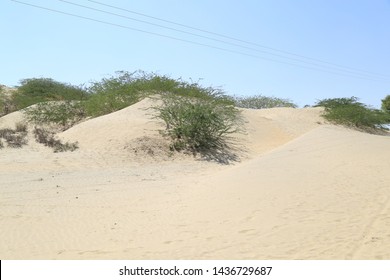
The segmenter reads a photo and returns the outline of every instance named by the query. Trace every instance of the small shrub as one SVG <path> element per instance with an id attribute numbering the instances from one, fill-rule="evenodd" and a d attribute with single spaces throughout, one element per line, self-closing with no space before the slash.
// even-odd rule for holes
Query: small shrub
<path id="1" fill-rule="evenodd" d="M 36 140 L 39 143 L 43 144 L 48 147 L 53 148 L 54 152 L 58 152 L 73 151 L 77 149 L 78 147 L 78 143 L 67 143 L 69 142 L 63 143 L 54 137 L 54 134 L 42 128 L 35 127 L 33 132 Z"/>
<path id="2" fill-rule="evenodd" d="M 21 122 L 17 123 L 16 122 L 16 126 L 15 131 L 18 132 L 27 133 L 28 129 L 27 130 L 27 125 L 24 123 L 19 123 Z"/>
<path id="3" fill-rule="evenodd" d="M 4 148 L 4 145 L 1 139 L 0 140 L 0 149 Z"/>
<path id="4" fill-rule="evenodd" d="M 0 141 L 2 137 L 6 142 L 8 147 L 13 148 L 20 148 L 28 143 L 27 138 L 27 129 L 25 130 L 15 130 L 7 128 L 0 130 Z"/>
<path id="5" fill-rule="evenodd" d="M 68 129 L 82 120 L 86 118 L 86 114 L 84 106 L 80 101 L 64 101 L 62 102 L 47 102 L 39 103 L 32 107 L 30 107 L 25 110 L 28 120 L 36 124 L 50 124 L 58 125 L 64 130 Z"/>
<path id="6" fill-rule="evenodd" d="M 9 135 L 14 133 L 14 130 L 13 130 L 9 128 L 3 128 L 5 129 L 0 129 L 0 138 L 4 138 L 4 139 Z"/>
<path id="7" fill-rule="evenodd" d="M 20 148 L 25 145 L 27 144 L 27 139 L 25 135 L 17 134 L 13 134 L 6 139 L 8 147 L 15 148 Z"/>
<path id="8" fill-rule="evenodd" d="M 337 98 L 320 100 L 315 106 L 321 106 L 325 108 L 323 116 L 326 119 L 336 124 L 339 124 L 359 129 L 370 132 L 373 130 L 382 130 L 386 129 L 384 125 L 390 122 L 390 116 L 382 111 L 370 108 L 362 103 L 358 102 L 358 98 L 354 97 L 349 98 Z"/>
<path id="9" fill-rule="evenodd" d="M 188 98 L 172 94 L 163 96 L 163 105 L 156 107 L 157 113 L 156 117 L 162 119 L 166 125 L 165 133 L 172 139 L 173 143 L 171 147 L 175 150 L 188 150 L 194 152 L 202 152 L 212 150 L 225 149 L 227 145 L 228 135 L 238 131 L 239 123 L 239 111 L 231 105 L 227 105 L 217 100 L 204 100 L 197 98 Z"/>
<path id="10" fill-rule="evenodd" d="M 294 108 L 298 107 L 298 106 L 289 100 L 280 98 L 263 96 L 261 95 L 254 95 L 256 96 L 244 97 L 234 97 L 235 106 L 238 107 L 242 108 L 255 109 L 262 109 L 280 107 L 289 107 Z"/>

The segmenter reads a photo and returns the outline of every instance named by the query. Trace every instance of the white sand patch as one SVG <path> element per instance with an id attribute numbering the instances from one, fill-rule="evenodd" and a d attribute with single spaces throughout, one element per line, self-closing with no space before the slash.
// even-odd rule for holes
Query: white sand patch
<path id="1" fill-rule="evenodd" d="M 120 111 L 81 123 L 58 135 L 61 139 L 72 142 L 78 141 L 81 148 L 73 152 L 55 153 L 39 144 L 32 143 L 21 149 L 0 149 L 0 259 L 390 259 L 390 141 L 389 137 L 366 134 L 322 123 L 320 108 L 294 109 L 284 108 L 261 110 L 243 110 L 246 134 L 234 135 L 240 161 L 225 165 L 185 155 L 165 153 L 168 144 L 157 131 L 165 126 L 152 117 L 148 108 L 154 103 L 150 100 L 145 100 Z M 0 127 L 11 126 L 23 117 L 17 112 L 0 118 Z"/>

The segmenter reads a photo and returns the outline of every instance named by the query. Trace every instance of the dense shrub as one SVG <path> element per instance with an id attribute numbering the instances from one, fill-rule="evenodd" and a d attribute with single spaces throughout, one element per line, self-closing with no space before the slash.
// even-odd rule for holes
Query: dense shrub
<path id="1" fill-rule="evenodd" d="M 234 97 L 235 106 L 238 107 L 242 108 L 259 109 L 271 108 L 280 107 L 290 107 L 294 108 L 299 107 L 291 101 L 287 99 L 278 98 L 274 97 L 270 97 L 259 95 L 254 95 L 256 96 L 242 97 Z"/>
<path id="2" fill-rule="evenodd" d="M 89 89 L 90 97 L 85 105 L 87 114 L 94 117 L 110 113 L 122 109 L 135 103 L 147 96 L 158 94 L 164 95 L 168 93 L 183 96 L 200 98 L 210 100 L 218 99 L 221 101 L 232 103 L 224 94 L 221 90 L 210 88 L 201 87 L 198 83 L 189 83 L 177 78 L 177 80 L 164 76 L 158 75 L 153 73 L 149 74 L 142 71 L 137 71 L 132 73 L 128 72 L 120 71 L 113 76 L 103 79 L 99 82 L 94 82 Z"/>
<path id="3" fill-rule="evenodd" d="M 28 120 L 36 124 L 52 124 L 60 126 L 61 130 L 66 130 L 75 124 L 86 118 L 86 114 L 85 110 L 84 105 L 81 101 L 64 101 L 60 102 L 43 102 L 30 107 L 25 110 Z"/>
<path id="4" fill-rule="evenodd" d="M 383 110 L 388 113 L 390 113 L 390 95 L 387 95 L 382 101 L 382 110 Z"/>
<path id="5" fill-rule="evenodd" d="M 122 109 L 135 103 L 140 100 L 140 93 L 134 88 L 134 83 L 137 79 L 132 73 L 124 72 L 117 72 L 118 75 L 103 79 L 99 82 L 94 82 L 89 89 L 90 96 L 85 105 L 86 113 L 91 116 L 95 117 L 107 114 Z"/>
<path id="6" fill-rule="evenodd" d="M 385 124 L 389 123 L 390 120 L 389 115 L 380 110 L 373 109 L 359 102 L 357 97 L 353 97 L 349 98 L 342 98 L 324 99 L 317 102 L 316 106 L 320 106 L 326 108 L 323 115 L 325 119 L 334 123 L 362 129 L 367 131 L 381 129 L 385 129 Z"/>
<path id="7" fill-rule="evenodd" d="M 20 85 L 17 90 L 13 96 L 13 100 L 15 103 L 18 109 L 21 109 L 40 102 L 53 101 L 78 100 L 83 100 L 87 98 L 87 92 L 83 89 L 79 87 L 59 82 L 49 78 L 34 78 L 28 79 L 21 80 Z"/>
<path id="8" fill-rule="evenodd" d="M 172 139 L 173 143 L 171 147 L 176 150 L 189 150 L 193 152 L 201 152 L 213 150 L 225 149 L 227 145 L 228 135 L 237 131 L 239 126 L 240 119 L 238 110 L 231 105 L 226 104 L 217 99 L 211 100 L 207 100 L 200 98 L 183 97 L 173 94 L 163 96 L 163 104 L 154 108 L 158 111 L 156 116 L 164 121 L 166 125 L 165 133 Z"/>

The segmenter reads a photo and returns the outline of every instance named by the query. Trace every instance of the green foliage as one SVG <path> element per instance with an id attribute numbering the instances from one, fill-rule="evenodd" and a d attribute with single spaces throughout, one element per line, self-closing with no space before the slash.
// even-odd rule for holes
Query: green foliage
<path id="1" fill-rule="evenodd" d="M 60 102 L 45 102 L 39 103 L 26 109 L 25 110 L 28 120 L 36 124 L 50 124 L 59 125 L 63 131 L 84 119 L 86 116 L 84 105 L 81 101 L 62 101 Z"/>
<path id="2" fill-rule="evenodd" d="M 327 109 L 332 109 L 345 106 L 352 106 L 365 107 L 365 105 L 359 102 L 357 97 L 352 97 L 348 98 L 332 98 L 320 100 L 315 104 L 315 107 L 323 107 Z"/>
<path id="3" fill-rule="evenodd" d="M 10 95 L 10 90 L 5 87 L 0 85 L 0 117 L 4 115 L 8 114 L 16 110 L 16 107 Z"/>
<path id="4" fill-rule="evenodd" d="M 387 95 L 382 101 L 382 110 L 383 110 L 388 113 L 390 113 L 390 95 Z"/>
<path id="5" fill-rule="evenodd" d="M 242 97 L 234 97 L 235 106 L 238 107 L 242 108 L 259 109 L 271 108 L 280 107 L 290 107 L 294 108 L 298 107 L 298 106 L 289 100 L 280 98 L 263 96 L 261 95 L 254 95 L 256 96 Z"/>
<path id="6" fill-rule="evenodd" d="M 4 87 L 0 86 L 0 117 L 7 114 L 6 105 L 5 95 L 3 93 L 3 88 Z"/>
<path id="7" fill-rule="evenodd" d="M 63 143 L 54 137 L 54 133 L 52 133 L 42 128 L 35 127 L 34 131 L 33 131 L 35 138 L 37 142 L 43 144 L 48 147 L 53 148 L 53 149 L 55 153 L 59 152 L 72 151 L 76 150 L 78 148 L 78 144 L 77 142 L 73 143 L 67 143 L 69 142 Z"/>
<path id="8" fill-rule="evenodd" d="M 320 100 L 315 106 L 320 106 L 326 108 L 323 115 L 325 119 L 334 123 L 369 131 L 381 129 L 385 129 L 384 125 L 390 122 L 390 118 L 388 114 L 387 114 L 382 111 L 370 108 L 362 103 L 358 102 L 358 98 L 354 97 L 349 98 L 337 98 Z"/>
<path id="9" fill-rule="evenodd" d="M 86 113 L 90 116 L 96 117 L 120 110 L 135 103 L 140 100 L 140 95 L 134 85 L 137 80 L 132 73 L 124 72 L 117 72 L 118 75 L 103 79 L 99 82 L 94 82 L 89 89 L 90 96 L 85 105 Z"/>
<path id="10" fill-rule="evenodd" d="M 49 78 L 33 78 L 31 79 L 27 79 L 21 80 L 20 85 L 16 91 L 13 96 L 13 100 L 16 105 L 18 109 L 22 109 L 34 104 L 41 102 L 52 101 L 78 100 L 82 100 L 86 98 L 87 94 L 85 90 L 79 87 L 59 82 Z"/>
<path id="11" fill-rule="evenodd" d="M 156 116 L 164 121 L 166 125 L 166 129 L 165 133 L 173 140 L 172 149 L 179 150 L 188 150 L 194 152 L 203 152 L 213 150 L 221 150 L 227 148 L 228 135 L 238 131 L 239 124 L 240 120 L 239 115 L 239 111 L 232 106 L 224 103 L 217 99 L 211 100 L 207 100 L 200 98 L 192 98 L 180 96 L 173 94 L 163 96 L 163 104 L 155 108 L 158 112 Z"/>
<path id="12" fill-rule="evenodd" d="M 168 93 L 183 96 L 200 98 L 210 100 L 218 99 L 222 102 L 231 103 L 222 91 L 211 88 L 206 88 L 202 87 L 197 83 L 188 83 L 180 79 L 176 80 L 165 76 L 161 76 L 153 73 L 149 74 L 142 71 L 137 71 L 132 73 L 121 71 L 114 76 L 102 79 L 100 82 L 93 83 L 89 90 L 90 97 L 85 105 L 87 114 L 94 117 L 110 113 L 124 108 L 137 102 L 142 98 L 155 94 L 159 94 L 163 95 Z"/>

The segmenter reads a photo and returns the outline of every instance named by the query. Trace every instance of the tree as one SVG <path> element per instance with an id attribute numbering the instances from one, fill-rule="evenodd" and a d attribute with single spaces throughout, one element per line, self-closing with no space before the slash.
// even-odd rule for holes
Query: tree
<path id="1" fill-rule="evenodd" d="M 382 101 L 382 110 L 386 111 L 386 112 L 390 113 L 390 95 L 387 95 Z"/>

